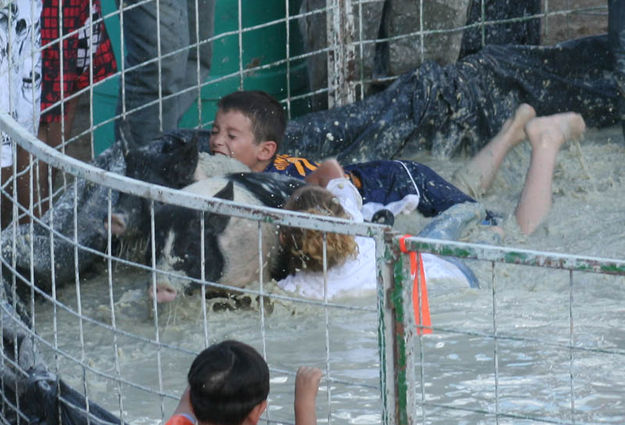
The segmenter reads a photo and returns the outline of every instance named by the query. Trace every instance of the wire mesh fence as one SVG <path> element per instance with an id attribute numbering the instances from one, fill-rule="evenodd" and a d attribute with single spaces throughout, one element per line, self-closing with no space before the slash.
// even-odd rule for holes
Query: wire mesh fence
<path id="1" fill-rule="evenodd" d="M 398 365 L 398 404 L 405 407 L 404 423 L 443 423 L 462 420 L 472 423 L 595 423 L 618 419 L 620 406 L 613 404 L 615 392 L 622 391 L 623 377 L 612 372 L 625 353 L 621 348 L 622 332 L 607 322 L 620 321 L 624 261 L 464 243 L 448 243 L 418 238 L 395 238 L 393 246 L 401 258 L 395 267 L 404 271 L 395 287 L 396 319 L 396 357 Z M 458 296 L 436 297 L 437 303 L 431 305 L 431 333 L 425 335 L 423 322 L 419 324 L 414 292 L 419 290 L 415 275 L 408 270 L 408 254 L 423 251 L 477 260 L 469 263 L 480 274 L 481 294 L 458 304 Z M 464 370 L 468 361 L 472 364 L 469 374 Z M 457 307 L 464 308 L 463 313 L 453 312 Z M 400 255 L 402 242 L 405 247 Z"/>
<path id="2" fill-rule="evenodd" d="M 33 139 L 32 132 L 2 114 L 2 130 L 28 154 L 23 166 L 16 149 L 11 149 L 12 165 L 3 169 L 2 197 L 2 234 L 3 420 L 10 423 L 28 422 L 45 408 L 27 388 L 50 386 L 65 404 L 89 413 L 91 423 L 106 417 L 96 406 L 127 423 L 140 424 L 167 420 L 185 386 L 184 375 L 193 357 L 206 345 L 225 338 L 242 339 L 256 347 L 270 364 L 272 390 L 265 422 L 292 423 L 293 378 L 298 365 L 315 364 L 324 370 L 318 413 L 320 420 L 332 423 L 447 423 L 458 420 L 470 423 L 591 423 L 621 419 L 621 334 L 613 328 L 620 324 L 622 289 L 622 262 L 537 253 L 490 247 L 413 245 L 409 248 L 481 260 L 472 264 L 485 284 L 478 292 L 458 287 L 439 293 L 431 286 L 432 335 L 417 335 L 412 313 L 398 319 L 396 309 L 412 312 L 412 284 L 400 290 L 396 282 L 409 281 L 387 260 L 396 242 L 385 238 L 382 226 L 348 224 L 218 201 L 126 178 L 120 146 L 115 146 L 115 122 L 143 111 L 153 111 L 152 131 L 166 130 L 171 101 L 187 93 L 192 99 L 176 119 L 176 126 L 198 129 L 210 127 L 219 97 L 238 89 L 263 89 L 282 101 L 290 119 L 314 110 L 355 102 L 386 87 L 402 73 L 428 60 L 450 63 L 513 28 L 523 42 L 549 43 L 605 29 L 605 2 L 524 2 L 513 17 L 499 16 L 484 2 L 346 0 L 257 2 L 220 0 L 211 6 L 206 1 L 189 1 L 189 42 L 166 51 L 165 32 L 155 31 L 156 55 L 133 65 L 123 59 L 127 50 L 124 34 L 134 12 L 152 1 L 118 4 L 102 0 L 101 10 L 82 28 L 58 34 L 68 42 L 83 33 L 93 40 L 104 23 L 116 55 L 117 71 L 99 79 L 94 64 L 97 51 L 87 48 L 86 85 L 73 91 L 61 89 L 59 99 L 41 113 L 60 110 L 57 151 Z M 179 274 L 162 268 L 146 236 L 157 236 L 156 211 L 163 202 L 249 220 L 251 230 L 238 242 L 239 248 L 252 249 L 254 269 L 266 270 L 268 253 L 265 243 L 276 234 L 264 224 L 310 226 L 321 230 L 371 237 L 376 239 L 378 286 L 369 296 L 345 300 L 312 300 L 283 291 L 262 274 L 243 289 L 212 281 L 204 275 L 182 279 L 191 293 L 176 304 L 158 305 L 151 286 L 163 277 L 180 278 Z M 112 235 L 110 217 L 122 193 L 143 197 L 147 205 L 147 232 L 135 240 L 119 240 Z M 195 72 L 192 84 L 172 91 L 164 86 L 165 62 L 185 55 Z M 157 90 L 143 104 L 131 104 L 130 77 L 152 66 L 157 71 Z M 199 17 L 203 7 L 214 7 L 214 29 Z M 54 40 L 34 48 L 35 53 L 59 45 L 62 58 L 66 44 Z M 536 276 L 506 262 L 545 267 Z M 208 75 L 201 73 L 206 47 L 212 51 Z M 206 294 L 218 289 L 236 294 L 207 299 Z M 597 285 L 608 289 L 609 300 L 597 294 Z M 553 287 L 543 292 L 534 282 L 549 282 Z M 61 58 L 58 72 L 63 81 L 67 66 Z M 52 417 L 60 415 L 62 408 L 53 403 Z M 19 194 L 18 179 L 26 183 L 26 191 Z M 510 278 L 517 275 L 528 276 L 521 283 Z M 95 161 L 93 167 L 72 157 Z M 8 22 L 20 22 L 9 12 Z"/>

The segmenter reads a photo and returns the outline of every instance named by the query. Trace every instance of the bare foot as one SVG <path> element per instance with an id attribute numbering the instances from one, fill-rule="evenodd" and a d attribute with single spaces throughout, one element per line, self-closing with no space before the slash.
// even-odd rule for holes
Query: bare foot
<path id="1" fill-rule="evenodd" d="M 568 112 L 533 119 L 527 123 L 525 130 L 529 139 L 532 149 L 529 168 L 525 179 L 525 183 L 515 213 L 516 218 L 522 232 L 527 235 L 532 234 L 542 222 L 550 211 L 552 203 L 552 186 L 553 174 L 557 155 L 563 143 L 572 139 L 579 138 L 585 130 L 585 122 L 580 114 Z"/>
<path id="2" fill-rule="evenodd" d="M 524 129 L 528 122 L 529 122 L 536 117 L 536 113 L 533 107 L 528 104 L 523 103 L 516 109 L 513 116 L 504 122 L 501 131 L 494 137 L 501 140 L 507 147 L 509 149 L 517 145 L 527 137 Z"/>
<path id="3" fill-rule="evenodd" d="M 531 119 L 525 126 L 525 132 L 530 141 L 533 151 L 538 149 L 545 150 L 558 151 L 563 143 L 569 140 L 579 139 L 583 134 L 586 127 L 583 118 L 580 114 L 572 112 L 567 112 Z"/>
<path id="4" fill-rule="evenodd" d="M 470 162 L 456 171 L 453 177 L 453 183 L 459 188 L 471 196 L 480 198 L 491 187 L 497 172 L 510 149 L 518 144 L 526 138 L 524 128 L 528 122 L 535 118 L 536 113 L 533 107 L 527 104 L 521 104 L 516 110 L 513 116 L 505 122 L 501 130 L 472 158 Z"/>

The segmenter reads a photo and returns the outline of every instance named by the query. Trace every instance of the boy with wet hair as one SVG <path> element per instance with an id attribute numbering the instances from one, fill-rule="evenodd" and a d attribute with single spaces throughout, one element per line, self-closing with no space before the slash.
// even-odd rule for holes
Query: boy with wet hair
<path id="1" fill-rule="evenodd" d="M 254 348 L 239 341 L 227 340 L 208 347 L 195 358 L 187 375 L 188 385 L 174 413 L 166 425 L 256 425 L 266 408 L 269 389 L 269 370 L 266 362 Z M 321 376 L 319 368 L 299 368 L 296 379 L 295 411 L 296 425 L 312 425 L 316 423 L 315 400 Z"/>
<path id="2" fill-rule="evenodd" d="M 286 128 L 286 119 L 282 107 L 277 100 L 266 93 L 261 91 L 237 91 L 221 98 L 218 104 L 218 108 L 211 132 L 210 148 L 212 154 L 221 154 L 238 159 L 253 171 L 262 172 L 269 166 L 278 150 Z"/>

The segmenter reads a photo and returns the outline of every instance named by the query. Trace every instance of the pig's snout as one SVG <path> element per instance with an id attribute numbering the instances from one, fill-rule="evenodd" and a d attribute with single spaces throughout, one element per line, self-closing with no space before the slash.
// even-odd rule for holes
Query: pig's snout
<path id="1" fill-rule="evenodd" d="M 152 285 L 148 289 L 150 299 L 153 299 L 154 295 L 154 292 L 156 292 L 156 299 L 157 303 L 164 303 L 173 301 L 177 295 L 177 291 L 171 284 L 167 283 L 156 283 L 156 291 L 153 291 Z"/>

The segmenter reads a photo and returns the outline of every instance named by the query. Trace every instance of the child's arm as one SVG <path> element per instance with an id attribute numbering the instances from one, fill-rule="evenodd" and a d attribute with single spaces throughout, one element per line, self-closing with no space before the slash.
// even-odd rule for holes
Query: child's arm
<path id="1" fill-rule="evenodd" d="M 190 389 L 188 385 L 180 400 L 178 405 L 170 418 L 165 425 L 197 425 L 197 420 L 194 415 L 190 400 Z"/>
<path id="2" fill-rule="evenodd" d="M 312 367 L 301 366 L 297 372 L 295 386 L 295 398 L 294 402 L 295 416 L 295 425 L 317 425 L 316 410 L 316 405 L 315 403 L 319 385 L 322 374 L 322 370 Z"/>
<path id="3" fill-rule="evenodd" d="M 329 159 L 320 164 L 319 167 L 305 178 L 306 182 L 310 184 L 320 185 L 318 186 L 326 187 L 329 181 L 337 178 L 341 178 L 345 177 L 344 171 L 342 167 L 339 162 L 333 159 Z"/>

